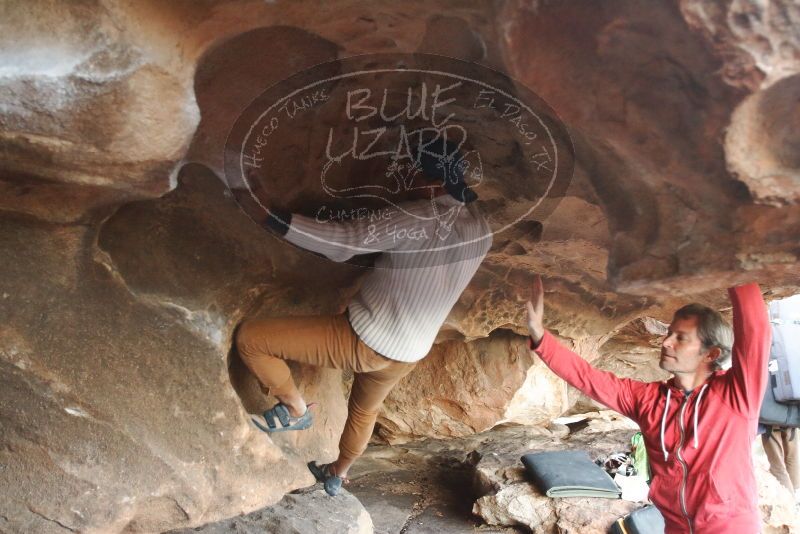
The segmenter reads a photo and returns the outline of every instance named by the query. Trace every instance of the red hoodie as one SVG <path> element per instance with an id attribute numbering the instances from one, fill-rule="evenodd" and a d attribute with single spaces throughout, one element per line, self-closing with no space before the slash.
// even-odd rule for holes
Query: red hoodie
<path id="1" fill-rule="evenodd" d="M 713 373 L 702 386 L 696 388 L 687 396 L 673 381 L 648 383 L 620 378 L 609 372 L 600 371 L 563 346 L 547 331 L 535 351 L 558 376 L 590 397 L 634 420 L 641 428 L 652 470 L 649 498 L 664 516 L 667 534 L 682 533 L 702 534 L 709 533 L 753 534 L 760 531 L 760 518 L 757 506 L 757 493 L 751 449 L 755 436 L 760 405 L 765 389 L 771 331 L 766 307 L 757 283 L 729 289 L 733 310 L 734 343 L 731 369 Z"/>

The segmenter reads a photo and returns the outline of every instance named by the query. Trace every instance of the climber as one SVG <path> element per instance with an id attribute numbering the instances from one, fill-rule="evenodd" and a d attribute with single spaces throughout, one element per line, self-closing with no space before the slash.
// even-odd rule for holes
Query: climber
<path id="1" fill-rule="evenodd" d="M 399 204 L 388 217 L 383 213 L 377 223 L 375 218 L 352 218 L 340 221 L 278 212 L 272 205 L 257 218 L 259 223 L 284 237 L 287 241 L 340 262 L 366 252 L 381 252 L 344 314 L 329 316 L 272 318 L 246 321 L 239 327 L 235 343 L 244 362 L 279 401 L 263 414 L 263 420 L 253 420 L 266 433 L 305 429 L 312 425 L 312 414 L 292 378 L 285 360 L 354 371 L 355 375 L 348 407 L 348 415 L 339 444 L 339 456 L 333 463 L 321 465 L 310 461 L 309 468 L 331 496 L 338 492 L 352 464 L 365 450 L 383 401 L 393 386 L 427 355 L 440 328 L 491 246 L 491 231 L 474 203 L 478 195 L 465 183 L 463 166 L 453 145 L 440 139 L 416 146 L 417 171 L 421 171 L 424 186 L 411 191 L 419 199 Z M 234 190 L 234 194 L 251 217 L 258 211 L 248 191 Z"/>
<path id="2" fill-rule="evenodd" d="M 651 465 L 652 476 L 649 497 L 665 518 L 666 533 L 713 533 L 750 534 L 761 531 L 757 502 L 757 490 L 751 453 L 761 401 L 765 390 L 767 360 L 769 356 L 770 329 L 766 306 L 757 283 L 728 289 L 733 308 L 733 331 L 716 310 L 697 304 L 690 304 L 677 310 L 661 346 L 660 367 L 674 375 L 669 381 L 648 383 L 616 377 L 613 373 L 597 370 L 579 356 L 565 348 L 543 326 L 543 289 L 541 278 L 537 276 L 528 305 L 529 345 L 557 375 L 588 396 L 634 420 L 641 428 Z"/>

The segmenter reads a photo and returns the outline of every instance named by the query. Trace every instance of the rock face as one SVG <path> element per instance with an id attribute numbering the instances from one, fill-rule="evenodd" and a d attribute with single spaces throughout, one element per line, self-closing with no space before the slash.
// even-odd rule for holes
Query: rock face
<path id="1" fill-rule="evenodd" d="M 528 422 L 548 422 L 566 409 L 560 395 L 552 395 L 549 391 L 563 391 L 555 376 L 542 373 L 543 363 L 535 359 L 528 349 L 524 337 L 506 331 L 496 333 L 489 339 L 468 343 L 449 341 L 438 344 L 410 375 L 403 379 L 389 395 L 379 418 L 377 436 L 389 443 L 403 442 L 409 438 L 430 437 L 459 437 L 483 431 L 503 420 L 522 420 Z"/>
<path id="2" fill-rule="evenodd" d="M 575 3 L 511 0 L 501 3 L 427 2 L 317 2 L 86 0 L 67 2 L 5 2 L 0 9 L 0 221 L 0 464 L 0 530 L 11 532 L 151 532 L 191 526 L 251 511 L 279 500 L 286 492 L 312 483 L 305 461 L 332 459 L 345 413 L 346 388 L 340 372 L 294 366 L 302 390 L 320 405 L 313 431 L 271 439 L 255 431 L 246 417 L 270 403 L 230 346 L 242 317 L 342 312 L 365 270 L 354 265 L 333 264 L 275 239 L 249 221 L 228 196 L 220 175 L 226 131 L 251 98 L 269 85 L 317 63 L 358 54 L 419 51 L 466 59 L 508 73 L 546 100 L 565 122 L 576 150 L 574 178 L 545 220 L 529 220 L 495 237 L 491 252 L 447 320 L 432 354 L 389 398 L 378 436 L 394 443 L 421 436 L 462 437 L 506 420 L 541 423 L 566 410 L 590 406 L 552 377 L 524 348 L 524 304 L 535 273 L 545 276 L 548 327 L 599 366 L 642 379 L 660 378 L 649 357 L 653 326 L 690 298 L 725 308 L 725 286 L 758 279 L 771 298 L 797 292 L 800 224 L 797 6 L 788 0 L 759 4 L 726 0 L 683 0 L 679 5 L 628 0 Z M 519 210 L 517 190 L 509 182 L 489 196 L 499 224 Z M 301 180 L 288 185 L 285 202 L 303 209 Z M 308 150 L 301 131 L 289 156 L 300 162 Z M 503 146 L 510 177 L 518 158 L 515 146 Z M 548 509 L 555 526 L 569 511 Z M 291 166 L 275 170 L 294 178 Z"/>
<path id="3" fill-rule="evenodd" d="M 706 0 L 681 0 L 680 5 L 681 11 L 688 23 L 702 32 L 714 45 L 724 60 L 724 69 L 721 73 L 727 83 L 733 86 L 742 86 L 752 90 L 765 87 L 783 78 L 797 73 L 800 68 L 800 37 L 797 32 L 797 23 L 800 16 L 800 11 L 795 3 L 788 1 L 776 1 L 767 6 L 748 2 L 743 3 L 727 0 L 717 2 Z"/>
<path id="4" fill-rule="evenodd" d="M 658 291 L 691 296 L 738 280 L 755 279 L 794 284 L 795 257 L 785 256 L 776 249 L 788 250 L 797 232 L 797 209 L 794 205 L 777 208 L 754 204 L 745 190 L 727 172 L 733 160 L 750 157 L 719 143 L 735 111 L 747 94 L 744 89 L 731 87 L 717 73 L 726 65 L 699 33 L 694 32 L 676 6 L 621 2 L 602 3 L 588 17 L 582 5 L 515 2 L 506 5 L 505 16 L 510 22 L 504 35 L 504 52 L 511 72 L 554 106 L 572 129 L 578 168 L 576 180 L 584 174 L 591 183 L 607 221 L 610 238 L 607 276 L 621 291 L 656 297 Z M 774 216 L 791 222 L 791 233 L 775 232 L 766 240 L 758 219 Z M 797 181 L 784 182 L 783 196 L 794 197 Z M 783 125 L 767 122 L 762 126 L 780 138 Z M 711 9 L 730 2 L 696 2 Z M 530 35 L 537 35 L 537 46 L 523 46 Z M 781 158 L 798 151 L 794 144 Z M 589 67 L 603 63 L 603 70 Z"/>
<path id="5" fill-rule="evenodd" d="M 307 433 L 270 439 L 250 425 L 246 410 L 263 409 L 264 395 L 257 395 L 234 355 L 228 360 L 233 327 L 244 312 L 259 305 L 302 312 L 307 296 L 275 288 L 260 302 L 252 288 L 268 281 L 275 270 L 292 269 L 294 249 L 274 245 L 223 194 L 224 187 L 211 175 L 196 174 L 162 200 L 128 204 L 106 221 L 102 228 L 34 223 L 21 217 L 5 217 L 0 236 L 3 257 L 15 259 L 2 264 L 2 336 L 3 395 L 3 480 L 2 511 L 13 532 L 55 532 L 60 530 L 151 532 L 186 523 L 249 511 L 280 498 L 286 491 L 314 482 L 305 465 L 309 458 L 328 459 L 336 454 L 337 432 L 343 425 L 345 409 L 340 373 L 329 370 L 298 369 L 306 394 L 320 401 L 319 425 Z M 41 302 L 45 307 L 27 307 L 24 302 Z M 314 292 L 313 280 L 300 286 Z M 242 246 L 250 238 L 256 246 Z"/>
<path id="6" fill-rule="evenodd" d="M 63 4 L 44 1 L 27 4 L 6 3 L 1 9 L 3 22 L 1 95 L 4 105 L 0 117 L 3 165 L 6 174 L 35 176 L 60 183 L 100 186 L 117 190 L 115 201 L 141 195 L 161 195 L 171 189 L 175 164 L 185 153 L 199 120 L 199 113 L 192 90 L 192 63 L 180 53 L 170 53 L 180 40 L 178 35 L 158 26 L 172 26 L 164 14 L 151 11 L 152 5 L 110 5 L 94 0 Z M 104 199 L 84 199 L 84 206 L 102 204 Z"/>
<path id="7" fill-rule="evenodd" d="M 800 181 L 797 138 L 796 133 L 800 118 L 796 103 L 800 89 L 800 79 L 796 76 L 800 68 L 800 34 L 797 30 L 800 10 L 794 2 L 776 2 L 766 6 L 753 3 L 715 2 L 688 0 L 681 2 L 681 10 L 689 24 L 698 29 L 710 39 L 722 57 L 726 58 L 722 74 L 730 85 L 746 87 L 752 92 L 733 113 L 725 141 L 725 148 L 729 170 L 748 186 L 750 193 L 761 203 L 774 205 L 797 204 Z"/>

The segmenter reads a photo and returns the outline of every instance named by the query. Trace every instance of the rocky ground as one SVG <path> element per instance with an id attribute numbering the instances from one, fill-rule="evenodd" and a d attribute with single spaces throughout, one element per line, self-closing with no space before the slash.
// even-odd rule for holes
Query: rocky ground
<path id="1" fill-rule="evenodd" d="M 215 534 L 268 532 L 276 534 L 310 534 L 326 532 L 393 534 L 534 533 L 605 534 L 613 521 L 645 503 L 595 498 L 547 498 L 527 481 L 519 459 L 525 452 L 555 450 L 586 450 L 594 458 L 629 449 L 630 438 L 636 430 L 632 423 L 611 412 L 593 412 L 567 425 L 554 423 L 545 428 L 512 424 L 503 425 L 473 436 L 444 440 L 431 439 L 403 445 L 370 447 L 351 472 L 351 482 L 340 496 L 328 499 L 319 485 L 289 494 L 277 504 L 254 513 L 196 528 L 172 531 L 168 534 Z M 789 495 L 766 470 L 763 461 L 758 461 L 758 475 L 764 520 L 763 532 L 772 534 L 800 532 L 800 524 Z"/>

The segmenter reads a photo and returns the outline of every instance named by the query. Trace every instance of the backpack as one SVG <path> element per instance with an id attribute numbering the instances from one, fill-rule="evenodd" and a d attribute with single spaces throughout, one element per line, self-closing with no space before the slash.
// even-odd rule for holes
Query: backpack
<path id="1" fill-rule="evenodd" d="M 781 402 L 800 402 L 800 325 L 792 323 L 784 324 L 773 324 L 771 353 L 769 367 L 769 386 L 773 389 L 776 401 Z"/>
<path id="2" fill-rule="evenodd" d="M 800 325 L 775 323 L 772 328 L 772 342 L 770 358 L 768 366 L 768 378 L 759 416 L 759 423 L 767 426 L 800 427 Z"/>

